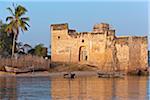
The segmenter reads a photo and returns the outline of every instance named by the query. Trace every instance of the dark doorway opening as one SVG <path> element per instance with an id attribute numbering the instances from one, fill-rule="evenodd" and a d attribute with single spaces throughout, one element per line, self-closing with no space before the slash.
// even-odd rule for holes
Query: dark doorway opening
<path id="1" fill-rule="evenodd" d="M 79 48 L 79 61 L 87 61 L 88 59 L 86 47 L 82 46 Z"/>

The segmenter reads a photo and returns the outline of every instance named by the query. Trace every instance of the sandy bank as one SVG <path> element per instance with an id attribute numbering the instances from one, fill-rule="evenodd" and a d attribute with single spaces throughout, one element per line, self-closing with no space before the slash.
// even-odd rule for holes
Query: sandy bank
<path id="1" fill-rule="evenodd" d="M 69 72 L 51 72 L 51 73 L 47 71 L 42 71 L 44 72 L 34 72 L 24 73 L 16 74 L 14 73 L 0 72 L 0 76 L 7 76 L 5 77 L 9 76 L 24 77 L 63 77 L 64 73 L 65 74 Z M 96 76 L 97 74 L 97 72 L 95 71 L 74 71 L 70 73 L 75 73 L 76 75 L 76 77 L 83 76 Z"/>
<path id="2" fill-rule="evenodd" d="M 0 71 L 0 76 L 15 76 L 17 74 L 13 73 L 12 73 Z"/>

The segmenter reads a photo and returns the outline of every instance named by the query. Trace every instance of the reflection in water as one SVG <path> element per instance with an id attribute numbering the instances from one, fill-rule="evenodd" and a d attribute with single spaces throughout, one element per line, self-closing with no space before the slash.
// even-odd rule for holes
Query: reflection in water
<path id="1" fill-rule="evenodd" d="M 150 76 L 147 82 L 147 94 L 150 100 Z"/>
<path id="2" fill-rule="evenodd" d="M 22 77 L 18 78 L 14 77 L 0 77 L 0 100 L 48 100 L 52 99 L 50 97 L 50 81 L 48 77 Z"/>
<path id="3" fill-rule="evenodd" d="M 77 78 L 73 80 L 69 80 L 60 78 L 54 79 L 51 80 L 51 96 L 53 100 L 149 100 L 147 92 L 147 85 L 148 77 L 128 77 L 124 79 L 109 79 L 99 78 L 99 79 L 95 77 L 80 77 L 82 78 Z"/>
<path id="4" fill-rule="evenodd" d="M 58 78 L 40 77 L 16 77 L 18 78 L 12 77 L 0 77 L 0 100 L 149 100 L 150 93 L 150 89 L 148 77 L 127 77 L 124 79 L 115 79 L 91 77 L 84 77 L 76 78 L 72 80 L 70 80 L 62 78 Z"/>
<path id="5" fill-rule="evenodd" d="M 50 98 L 50 81 L 48 77 L 23 77 L 25 78 L 21 77 L 19 78 L 17 78 L 17 97 L 18 95 L 17 99 L 20 100 L 49 100 Z"/>
<path id="6" fill-rule="evenodd" d="M 10 77 L 12 78 L 6 78 L 2 77 L 1 79 L 0 77 L 0 100 L 4 100 L 2 99 L 7 100 L 16 100 L 16 78 Z"/>

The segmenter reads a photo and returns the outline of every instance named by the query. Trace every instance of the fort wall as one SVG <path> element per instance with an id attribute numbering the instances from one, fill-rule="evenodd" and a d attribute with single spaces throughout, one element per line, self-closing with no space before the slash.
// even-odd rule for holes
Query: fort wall
<path id="1" fill-rule="evenodd" d="M 98 24 L 94 25 L 93 30 L 92 32 L 77 32 L 73 29 L 69 29 L 67 23 L 63 24 L 55 24 L 51 25 L 51 31 L 52 37 L 51 35 L 52 44 L 51 42 L 52 61 L 57 62 L 71 62 L 85 64 L 90 64 L 98 66 L 100 70 L 132 70 L 138 68 L 145 68 L 148 66 L 147 47 L 147 37 L 133 36 L 115 36 L 115 31 L 114 29 L 110 29 L 109 24 L 101 23 L 103 24 Z"/>

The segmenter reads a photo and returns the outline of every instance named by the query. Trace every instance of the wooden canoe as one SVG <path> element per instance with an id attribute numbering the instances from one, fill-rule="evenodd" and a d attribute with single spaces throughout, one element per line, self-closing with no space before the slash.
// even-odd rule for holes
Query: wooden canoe
<path id="1" fill-rule="evenodd" d="M 98 73 L 98 77 L 103 78 L 124 78 L 125 74 L 121 72 L 98 72 L 97 75 Z"/>
<path id="2" fill-rule="evenodd" d="M 27 69 L 21 69 L 8 66 L 5 66 L 6 73 L 7 72 L 18 73 L 29 72 L 31 70 Z"/>

